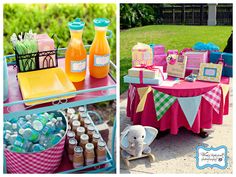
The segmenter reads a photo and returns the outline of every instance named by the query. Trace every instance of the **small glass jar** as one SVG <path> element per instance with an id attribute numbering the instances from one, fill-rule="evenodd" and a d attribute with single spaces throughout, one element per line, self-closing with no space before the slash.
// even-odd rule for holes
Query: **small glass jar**
<path id="1" fill-rule="evenodd" d="M 82 134 L 80 137 L 80 146 L 84 149 L 86 144 L 89 143 L 89 136 L 86 134 Z"/>
<path id="2" fill-rule="evenodd" d="M 75 114 L 75 109 L 71 108 L 68 108 L 67 111 L 66 116 L 69 117 L 70 117 Z"/>
<path id="3" fill-rule="evenodd" d="M 77 140 L 75 138 L 71 138 L 70 140 L 69 138 L 68 152 L 69 160 L 72 161 L 73 161 L 74 148 L 77 146 Z"/>
<path id="4" fill-rule="evenodd" d="M 87 143 L 85 147 L 85 155 L 84 153 L 85 159 L 85 165 L 90 165 L 94 163 L 95 158 L 94 145 L 91 143 Z"/>
<path id="5" fill-rule="evenodd" d="M 73 130 L 76 134 L 77 129 L 80 125 L 80 122 L 78 120 L 74 120 L 72 123 L 72 132 Z"/>
<path id="6" fill-rule="evenodd" d="M 78 109 L 79 114 L 80 113 L 84 113 L 85 111 L 85 107 L 84 106 L 80 106 Z"/>
<path id="7" fill-rule="evenodd" d="M 84 126 L 84 119 L 88 118 L 87 117 L 87 113 L 85 111 L 84 113 L 80 113 L 80 118 L 81 126 Z"/>
<path id="8" fill-rule="evenodd" d="M 86 134 L 87 132 L 87 128 L 90 124 L 91 126 L 91 121 L 87 118 L 85 119 L 84 120 L 84 125 Z"/>
<path id="9" fill-rule="evenodd" d="M 70 144 L 69 143 L 69 139 L 75 138 L 75 132 L 71 131 L 68 131 L 66 137 L 66 145 Z"/>
<path id="10" fill-rule="evenodd" d="M 85 134 L 85 128 L 83 127 L 78 127 L 76 131 L 76 138 L 79 143 L 80 141 L 80 136 L 83 134 Z"/>
<path id="11" fill-rule="evenodd" d="M 76 146 L 74 149 L 73 162 L 73 166 L 74 168 L 78 168 L 84 166 L 84 159 L 83 148 L 80 146 Z"/>
<path id="12" fill-rule="evenodd" d="M 73 129 L 72 123 L 75 121 L 79 121 L 79 119 L 78 115 L 74 114 L 73 117 L 72 115 L 69 121 L 69 126 L 70 124 Z"/>
<path id="13" fill-rule="evenodd" d="M 95 129 L 93 125 L 88 125 L 87 129 L 87 133 L 89 137 L 89 142 L 92 142 L 94 131 L 95 133 Z"/>
<path id="14" fill-rule="evenodd" d="M 99 141 L 101 137 L 100 134 L 95 132 L 93 135 L 93 138 L 92 143 L 94 144 L 95 150 L 97 147 L 98 141 Z"/>
<path id="15" fill-rule="evenodd" d="M 101 162 L 106 160 L 106 147 L 105 149 L 106 144 L 105 141 L 99 140 L 97 146 L 96 153 L 97 157 L 96 158 L 97 162 Z"/>

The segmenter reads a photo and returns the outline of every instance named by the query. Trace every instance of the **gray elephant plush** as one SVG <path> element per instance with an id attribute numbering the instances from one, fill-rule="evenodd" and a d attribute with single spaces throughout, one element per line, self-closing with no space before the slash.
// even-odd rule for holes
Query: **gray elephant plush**
<path id="1" fill-rule="evenodd" d="M 151 153 L 151 149 L 149 146 L 154 140 L 157 135 L 158 131 L 158 130 L 154 128 L 149 126 L 133 125 L 134 126 L 129 126 L 124 129 L 121 134 L 121 150 L 122 148 L 121 154 L 124 158 L 128 158 L 132 156 L 135 157 L 141 157 L 143 153 L 144 154 L 149 154 Z"/>

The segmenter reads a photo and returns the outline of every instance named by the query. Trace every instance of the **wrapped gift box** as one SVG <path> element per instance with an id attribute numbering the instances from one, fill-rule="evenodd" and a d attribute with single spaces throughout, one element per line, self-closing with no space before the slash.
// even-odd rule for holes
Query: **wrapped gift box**
<path id="1" fill-rule="evenodd" d="M 148 65 L 152 65 L 153 61 L 153 55 L 152 48 L 148 45 L 141 43 L 139 43 L 133 47 L 132 50 L 132 65 L 133 67 L 139 65 L 143 64 Z"/>
<path id="2" fill-rule="evenodd" d="M 197 51 L 188 51 L 190 52 L 186 52 L 182 55 L 187 56 L 187 62 L 186 69 L 192 70 L 196 70 L 200 68 L 200 63 L 208 63 L 208 52 L 206 51 L 201 51 L 203 52 Z"/>
<path id="3" fill-rule="evenodd" d="M 164 54 L 156 55 L 154 55 L 153 61 L 153 65 L 158 66 L 163 66 L 164 72 L 166 70 L 167 64 L 166 59 L 167 55 L 165 52 Z"/>
<path id="4" fill-rule="evenodd" d="M 124 77 L 124 82 L 127 83 L 141 84 L 148 84 L 159 85 L 161 84 L 163 80 L 162 77 L 152 78 L 143 78 L 143 83 L 141 83 L 140 78 L 138 77 L 132 77 L 127 75 L 125 76 Z M 163 73 L 164 79 L 164 80 L 167 79 L 167 73 Z"/>
<path id="5" fill-rule="evenodd" d="M 128 70 L 128 76 L 135 77 L 139 77 L 142 70 L 143 74 L 143 77 L 146 78 L 154 78 L 161 77 L 161 75 L 163 72 L 163 67 L 161 66 L 154 66 L 152 70 L 147 69 L 143 68 L 132 68 Z"/>
<path id="6" fill-rule="evenodd" d="M 165 47 L 162 45 L 155 45 L 154 48 L 154 55 L 160 55 L 165 53 Z"/>
<path id="7" fill-rule="evenodd" d="M 221 63 L 223 63 L 223 67 L 222 76 L 231 77 L 233 77 L 233 54 L 231 53 L 214 52 L 211 52 L 210 57 L 210 62 L 215 63 L 223 62 Z M 221 57 L 221 62 L 220 60 Z"/>

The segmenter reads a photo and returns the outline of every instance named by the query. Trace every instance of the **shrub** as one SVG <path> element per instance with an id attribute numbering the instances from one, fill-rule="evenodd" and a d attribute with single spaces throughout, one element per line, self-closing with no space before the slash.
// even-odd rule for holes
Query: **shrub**
<path id="1" fill-rule="evenodd" d="M 70 38 L 69 30 L 67 24 L 70 21 L 78 17 L 85 21 L 85 27 L 83 35 L 83 40 L 84 44 L 91 44 L 93 40 L 94 36 L 94 29 L 93 20 L 94 18 L 103 17 L 110 19 L 111 23 L 108 29 L 113 30 L 113 37 L 109 41 L 111 49 L 111 58 L 114 63 L 116 59 L 116 4 L 5 4 L 4 7 L 4 55 L 15 53 L 10 42 L 10 36 L 14 33 L 27 32 L 31 29 L 37 33 L 48 33 L 49 35 L 56 34 L 60 40 L 60 47 L 66 47 Z"/>

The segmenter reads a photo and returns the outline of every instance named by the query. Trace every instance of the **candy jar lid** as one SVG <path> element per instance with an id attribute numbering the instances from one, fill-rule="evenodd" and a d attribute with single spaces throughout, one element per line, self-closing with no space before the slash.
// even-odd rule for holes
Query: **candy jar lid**
<path id="1" fill-rule="evenodd" d="M 85 128 L 83 127 L 79 127 L 75 130 L 77 130 L 77 132 L 85 132 Z"/>
<path id="2" fill-rule="evenodd" d="M 88 140 L 89 138 L 90 137 L 86 134 L 82 134 L 80 137 L 81 140 Z"/>
<path id="3" fill-rule="evenodd" d="M 90 131 L 94 131 L 95 130 L 94 126 L 90 125 L 88 125 L 87 129 Z"/>
<path id="4" fill-rule="evenodd" d="M 81 146 L 77 146 L 74 148 L 74 152 L 78 153 L 82 153 L 83 152 L 83 148 Z"/>
<path id="5" fill-rule="evenodd" d="M 80 126 L 80 121 L 76 120 L 75 119 L 72 123 L 72 126 Z"/>
<path id="6" fill-rule="evenodd" d="M 110 24 L 110 20 L 109 20 L 105 18 L 97 18 L 93 20 L 95 26 L 100 27 L 106 27 Z"/>
<path id="7" fill-rule="evenodd" d="M 79 18 L 77 18 L 73 21 L 68 23 L 69 29 L 72 30 L 82 30 L 84 28 L 85 24 L 86 23 L 82 22 Z"/>
<path id="8" fill-rule="evenodd" d="M 70 138 L 69 140 L 69 144 L 74 145 L 78 144 L 77 143 L 77 140 L 74 138 Z"/>
<path id="9" fill-rule="evenodd" d="M 68 137 L 74 137 L 75 135 L 76 134 L 72 131 L 68 131 L 67 134 Z"/>
<path id="10" fill-rule="evenodd" d="M 94 133 L 93 136 L 94 139 L 100 139 L 100 134 L 96 133 Z"/>
<path id="11" fill-rule="evenodd" d="M 104 141 L 100 140 L 98 142 L 98 146 L 101 147 L 105 147 L 106 143 Z"/>
<path id="12" fill-rule="evenodd" d="M 89 150 L 93 150 L 94 149 L 94 145 L 91 143 L 87 143 L 85 146 L 86 149 Z"/>

